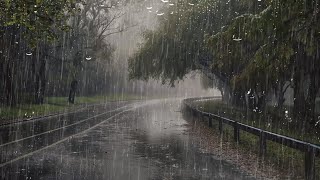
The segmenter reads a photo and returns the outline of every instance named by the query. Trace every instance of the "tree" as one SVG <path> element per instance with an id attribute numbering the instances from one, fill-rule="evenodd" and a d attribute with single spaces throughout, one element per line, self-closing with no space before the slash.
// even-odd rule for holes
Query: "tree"
<path id="1" fill-rule="evenodd" d="M 38 56 L 40 51 L 34 50 L 40 43 L 53 40 L 56 34 L 54 30 L 59 29 L 63 30 L 67 29 L 66 22 L 68 18 L 76 9 L 77 2 L 72 0 L 43 1 L 39 0 L 30 2 L 27 1 L 11 0 L 0 2 L 0 29 L 1 33 L 0 47 L 1 51 L 0 60 L 4 71 L 0 74 L 4 84 L 3 83 L 6 104 L 13 106 L 17 103 L 17 98 L 16 96 L 19 88 L 16 84 L 22 74 L 21 72 L 18 72 L 20 64 L 19 59 L 25 59 L 33 53 L 37 52 Z M 34 72 L 33 74 L 43 75 L 42 72 Z M 44 66 L 41 62 L 39 66 Z M 35 65 L 33 69 L 36 69 Z"/>
<path id="2" fill-rule="evenodd" d="M 318 32 L 319 28 L 317 21 L 319 14 L 317 9 L 318 1 L 303 1 L 297 0 L 295 1 L 266 1 L 267 7 L 261 12 L 257 14 L 247 14 L 237 17 L 222 35 L 216 35 L 209 38 L 209 45 L 215 53 L 222 54 L 221 49 L 216 49 L 216 43 L 225 48 L 232 40 L 231 35 L 235 33 L 232 31 L 238 28 L 244 34 L 241 34 L 241 44 L 250 45 L 257 48 L 252 51 L 254 53 L 245 53 L 246 59 L 249 60 L 245 64 L 244 69 L 235 75 L 233 79 L 237 87 L 245 85 L 244 89 L 252 89 L 259 92 L 270 92 L 271 88 L 277 89 L 278 103 L 280 107 L 283 103 L 283 94 L 288 86 L 284 87 L 285 82 L 289 82 L 294 89 L 294 111 L 298 120 L 302 122 L 313 122 L 315 100 L 318 89 L 318 82 L 319 71 L 317 67 L 319 62 L 317 57 L 319 38 Z M 231 52 L 231 56 L 237 57 L 239 54 Z M 227 42 L 219 43 L 222 39 L 226 39 Z M 227 60 L 224 56 L 221 60 Z M 302 82 L 309 82 L 307 85 Z"/>
<path id="3" fill-rule="evenodd" d="M 197 69 L 201 69 L 218 78 L 223 83 L 218 83 L 222 92 L 224 99 L 230 103 L 240 106 L 245 106 L 245 97 L 249 95 L 253 96 L 254 100 L 251 104 L 253 108 L 263 111 L 270 95 L 275 94 L 278 100 L 277 104 L 281 113 L 284 101 L 284 94 L 289 87 L 294 88 L 294 111 L 296 119 L 304 124 L 308 123 L 314 124 L 314 116 L 315 100 L 319 87 L 319 9 L 319 2 L 315 0 L 306 1 L 302 0 L 284 1 L 273 0 L 261 1 L 250 0 L 242 1 L 208 1 L 197 2 L 178 2 L 175 7 L 169 8 L 165 16 L 160 16 L 160 26 L 156 31 L 144 33 L 145 42 L 140 49 L 129 61 L 131 78 L 136 78 L 146 80 L 150 78 L 161 79 L 165 82 L 169 80 L 172 85 L 176 79 L 181 79 L 189 72 Z"/>
<path id="4" fill-rule="evenodd" d="M 3 71 L 0 72 L 1 84 L 1 98 L 5 101 L 7 105 L 13 106 L 18 103 L 27 102 L 32 102 L 38 104 L 43 103 L 45 95 L 64 95 L 68 94 L 70 85 L 72 81 L 78 81 L 79 85 L 88 85 L 80 90 L 96 94 L 98 85 L 107 78 L 105 70 L 109 63 L 113 52 L 113 48 L 107 41 L 107 37 L 112 34 L 124 31 L 129 27 L 121 28 L 115 26 L 115 22 L 123 13 L 117 14 L 115 10 L 126 4 L 127 0 L 120 1 L 112 0 L 88 0 L 80 1 L 72 0 L 38 1 L 30 2 L 14 0 L 0 2 L 1 17 L 0 22 L 0 62 L 0 66 Z M 85 82 L 79 81 L 83 79 Z"/>
<path id="5" fill-rule="evenodd" d="M 156 31 L 144 33 L 145 41 L 140 49 L 129 61 L 129 69 L 131 78 L 147 80 L 149 78 L 162 79 L 163 82 L 168 82 L 174 84 L 175 80 L 183 78 L 188 72 L 204 67 L 208 68 L 211 64 L 213 54 L 205 44 L 205 35 L 210 36 L 220 32 L 236 15 L 249 9 L 255 11 L 260 8 L 252 8 L 257 5 L 253 2 L 251 6 L 244 7 L 243 4 L 237 1 L 224 1 L 208 0 L 199 2 L 194 1 L 190 2 L 179 2 L 173 7 L 168 7 L 164 16 L 160 16 L 160 26 Z M 224 82 L 219 84 L 228 84 L 227 74 L 221 71 L 215 70 L 211 68 L 213 74 Z M 227 85 L 218 89 L 227 89 Z"/>
<path id="6" fill-rule="evenodd" d="M 163 83 L 168 83 L 173 85 L 175 81 L 183 78 L 189 72 L 196 69 L 195 63 L 199 54 L 205 54 L 207 50 L 203 45 L 204 34 L 214 26 L 213 21 L 215 20 L 210 18 L 215 16 L 214 15 L 210 8 L 214 6 L 213 1 L 191 2 L 179 1 L 173 6 L 164 11 L 166 15 L 162 16 L 159 16 L 159 28 L 155 31 L 148 31 L 143 33 L 145 41 L 139 50 L 129 61 L 129 74 L 131 78 L 141 79 L 146 80 L 150 78 L 161 79 Z"/>
<path id="7" fill-rule="evenodd" d="M 72 86 L 73 82 L 77 81 L 82 87 L 79 91 L 86 95 L 93 94 L 97 91 L 92 89 L 96 89 L 97 83 L 101 84 L 101 80 L 97 80 L 106 77 L 100 73 L 102 73 L 107 70 L 106 66 L 110 62 L 113 51 L 113 47 L 108 43 L 106 38 L 113 34 L 121 32 L 130 27 L 123 28 L 115 27 L 115 23 L 124 13 L 114 13 L 109 10 L 117 8 L 124 5 L 118 1 L 92 0 L 88 0 L 83 8 L 81 8 L 81 12 L 70 18 L 70 25 L 71 29 L 69 33 L 61 32 L 62 39 L 58 43 L 58 48 L 55 49 L 58 55 L 54 55 L 56 69 L 60 75 L 60 78 L 56 79 L 62 88 L 68 91 L 69 84 L 72 91 L 76 90 Z M 69 99 L 72 99 L 71 103 L 74 102 L 74 93 L 69 93 Z M 67 79 L 63 78 L 67 75 Z M 106 68 L 104 70 L 100 68 Z"/>

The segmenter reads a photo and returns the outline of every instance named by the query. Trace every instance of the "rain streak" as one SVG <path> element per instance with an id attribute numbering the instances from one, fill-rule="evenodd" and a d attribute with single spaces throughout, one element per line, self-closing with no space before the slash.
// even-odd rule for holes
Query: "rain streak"
<path id="1" fill-rule="evenodd" d="M 316 180 L 320 178 L 320 0 L 98 0 L 38 0 L 32 1 L 0 0 L 0 180 L 39 180 L 43 179 L 70 180 L 149 180 L 276 179 L 297 179 Z"/>

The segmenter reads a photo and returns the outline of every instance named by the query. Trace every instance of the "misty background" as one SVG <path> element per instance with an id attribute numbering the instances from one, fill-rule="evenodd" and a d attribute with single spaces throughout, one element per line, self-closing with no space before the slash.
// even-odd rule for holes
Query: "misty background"
<path id="1" fill-rule="evenodd" d="M 113 93 L 125 91 L 131 93 L 138 93 L 142 95 L 161 96 L 165 97 L 170 96 L 184 97 L 191 96 L 220 96 L 221 94 L 218 90 L 209 85 L 202 79 L 206 78 L 200 71 L 189 73 L 184 80 L 176 82 L 174 87 L 168 84 L 164 84 L 159 80 L 156 79 L 147 81 L 148 82 L 137 80 L 130 80 L 128 77 L 128 60 L 143 42 L 142 33 L 149 30 L 155 30 L 159 25 L 158 18 L 164 7 L 169 4 L 163 2 L 160 0 L 143 0 L 141 1 L 131 1 L 128 5 L 117 11 L 115 13 L 121 11 L 124 15 L 119 19 L 115 25 L 116 26 L 128 27 L 127 30 L 111 36 L 109 40 L 115 48 L 114 59 L 109 70 L 117 70 L 115 74 L 118 80 L 114 85 Z"/>

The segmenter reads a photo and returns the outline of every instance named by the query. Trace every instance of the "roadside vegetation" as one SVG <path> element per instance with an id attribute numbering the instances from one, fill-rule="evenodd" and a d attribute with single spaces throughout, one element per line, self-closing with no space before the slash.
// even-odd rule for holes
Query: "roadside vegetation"
<path id="1" fill-rule="evenodd" d="M 265 113 L 257 111 L 253 111 L 249 109 L 240 108 L 235 106 L 229 105 L 225 103 L 221 100 L 210 100 L 208 101 L 198 102 L 196 105 L 201 111 L 208 112 L 219 115 L 223 117 L 238 121 L 245 124 L 279 134 L 295 138 L 301 140 L 306 141 L 311 143 L 320 144 L 320 130 L 316 127 L 310 127 L 308 132 L 302 133 L 300 132 L 301 127 L 294 120 L 292 109 L 294 107 L 286 106 L 284 107 L 285 109 L 284 113 L 280 114 L 275 107 L 267 106 Z"/>
<path id="2" fill-rule="evenodd" d="M 247 132 L 240 130 L 240 139 L 239 143 L 234 142 L 234 137 L 233 127 L 226 124 L 223 125 L 223 133 L 221 139 L 222 141 L 231 143 L 232 147 L 239 149 L 239 152 L 250 154 L 254 153 L 260 166 L 256 168 L 263 168 L 264 164 L 268 164 L 284 173 L 280 176 L 286 176 L 289 178 L 304 179 L 304 173 L 305 165 L 304 167 L 305 153 L 295 149 L 293 149 L 275 142 L 267 141 L 266 149 L 266 153 L 261 159 L 259 156 L 259 137 Z M 238 121 L 242 123 L 263 129 L 272 132 L 284 135 L 305 141 L 316 144 L 320 144 L 320 137 L 313 135 L 319 133 L 318 129 L 314 129 L 307 133 L 298 135 L 296 127 L 293 122 L 287 122 L 288 119 L 292 114 L 287 115 L 287 119 L 280 117 L 276 114 L 272 115 L 272 113 L 278 112 L 271 108 L 270 107 L 268 117 L 270 121 L 267 125 L 264 120 L 263 114 L 256 112 L 249 112 L 226 104 L 219 100 L 210 100 L 208 101 L 193 103 L 194 106 L 202 111 L 219 115 L 223 117 Z M 219 122 L 213 120 L 212 122 L 213 128 L 209 131 L 214 131 L 215 136 L 220 136 L 219 131 Z M 320 172 L 320 158 L 316 157 L 316 172 Z M 320 179 L 320 174 L 316 173 L 316 179 Z M 204 126 L 207 126 L 207 122 L 203 121 Z M 269 123 L 273 123 L 272 127 Z"/>
<path id="3" fill-rule="evenodd" d="M 116 22 L 125 14 L 120 10 L 127 5 L 127 0 L 51 0 L 45 1 L 41 0 L 33 1 L 8 0 L 0 2 L 0 104 L 8 109 L 23 105 L 20 104 L 33 104 L 29 106 L 37 107 L 36 105 L 46 104 L 46 97 L 68 96 L 68 100 L 71 104 L 76 102 L 76 96 L 95 96 L 99 94 L 110 94 L 116 92 L 123 92 L 123 88 L 125 80 L 119 72 L 120 70 L 113 67 L 113 58 L 114 48 L 110 42 L 109 39 L 112 34 L 120 33 L 128 29 L 130 25 L 123 26 Z M 48 108 L 59 108 L 54 106 L 48 106 Z"/>
<path id="4" fill-rule="evenodd" d="M 191 71 L 201 71 L 208 78 L 207 83 L 221 92 L 222 100 L 218 102 L 206 102 L 199 106 L 202 110 L 214 113 L 256 127 L 310 142 L 320 144 L 320 122 L 319 115 L 316 109 L 316 100 L 320 94 L 320 55 L 320 22 L 319 0 L 266 0 L 262 1 L 252 0 L 211 0 L 199 1 L 191 0 L 189 1 L 175 1 L 176 5 L 165 8 L 165 14 L 159 17 L 161 23 L 156 30 L 144 32 L 145 40 L 138 52 L 129 60 L 130 78 L 143 80 L 154 79 L 161 79 L 163 83 L 173 84 L 178 80 L 182 79 Z M 303 163 L 304 157 L 302 153 L 278 144 L 268 142 L 268 157 L 277 167 L 290 171 L 288 172 L 304 171 Z M 257 137 L 241 132 L 241 142 L 239 147 L 245 148 L 249 151 L 256 151 L 257 143 Z M 223 139 L 229 141 L 232 134 L 230 128 L 226 128 Z M 319 158 L 317 164 L 319 173 Z M 292 177 L 297 177 L 294 173 Z"/>
<path id="5" fill-rule="evenodd" d="M 231 106 L 247 109 L 254 110 L 263 114 L 271 113 L 267 106 L 270 102 L 274 107 L 275 114 L 285 114 L 286 110 L 285 101 L 292 102 L 293 107 L 289 110 L 295 123 L 299 128 L 300 134 L 308 133 L 311 127 L 319 126 L 320 121 L 315 113 L 316 99 L 319 95 L 320 73 L 320 46 L 319 1 L 313 0 L 308 1 L 302 0 L 287 1 L 269 0 L 262 1 L 252 0 L 237 1 L 233 0 L 207 0 L 203 1 L 176 1 L 175 6 L 170 6 L 164 9 L 165 14 L 159 17 L 161 23 L 155 31 L 148 31 L 144 33 L 145 40 L 138 52 L 129 61 L 130 77 L 134 79 L 160 79 L 165 83 L 174 84 L 176 80 L 182 79 L 190 72 L 198 70 L 203 72 L 210 80 L 214 87 L 221 91 L 223 101 Z M 291 96 L 285 96 L 287 92 L 291 92 Z M 263 124 L 269 123 L 260 121 Z"/>
<path id="6" fill-rule="evenodd" d="M 113 94 L 109 95 L 102 96 L 102 95 L 98 96 L 78 97 L 73 104 L 68 102 L 68 97 L 46 97 L 45 103 L 41 104 L 20 104 L 14 107 L 0 106 L 0 124 L 12 121 L 18 119 L 25 119 L 45 115 L 61 112 L 66 110 L 70 110 L 81 107 L 87 105 L 99 103 L 103 103 L 113 101 L 137 100 L 143 99 L 145 97 L 135 95 L 123 94 Z"/>
<path id="7" fill-rule="evenodd" d="M 279 170 L 290 179 L 290 178 L 299 179 L 304 179 L 305 168 L 304 164 L 305 157 L 305 153 L 298 150 L 293 149 L 280 144 L 269 141 L 267 141 L 266 153 L 263 158 L 256 158 L 261 163 L 259 168 L 263 168 L 263 164 L 271 164 L 274 168 Z M 247 153 L 249 152 L 254 154 L 259 157 L 259 137 L 243 131 L 240 131 L 240 142 L 235 144 L 233 137 L 233 127 L 224 124 L 224 131 L 222 139 L 225 141 L 232 143 L 234 147 L 242 150 Z M 315 165 L 316 167 L 316 179 L 320 179 L 320 174 L 318 173 L 320 170 L 320 158 L 317 156 Z M 216 124 L 214 128 L 217 128 L 214 130 L 218 130 L 218 124 Z"/>

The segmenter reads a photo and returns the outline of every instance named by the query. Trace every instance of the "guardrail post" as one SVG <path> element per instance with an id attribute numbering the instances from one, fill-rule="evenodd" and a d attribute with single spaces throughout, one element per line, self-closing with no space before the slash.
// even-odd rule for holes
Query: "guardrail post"
<path id="1" fill-rule="evenodd" d="M 223 133 L 223 124 L 222 119 L 219 119 L 219 130 L 221 136 Z"/>
<path id="2" fill-rule="evenodd" d="M 308 180 L 314 180 L 315 178 L 315 149 L 311 146 L 309 144 L 305 153 L 305 178 Z"/>
<path id="3" fill-rule="evenodd" d="M 238 123 L 236 120 L 234 123 L 234 141 L 238 143 L 239 141 L 239 136 L 240 138 Z"/>
<path id="4" fill-rule="evenodd" d="M 267 144 L 266 143 L 266 139 L 264 131 L 262 131 L 260 132 L 259 141 L 259 156 L 262 157 L 264 156 L 266 152 L 266 148 Z"/>
<path id="5" fill-rule="evenodd" d="M 212 122 L 212 118 L 210 117 L 208 117 L 208 123 L 209 127 L 212 127 L 213 126 Z"/>

